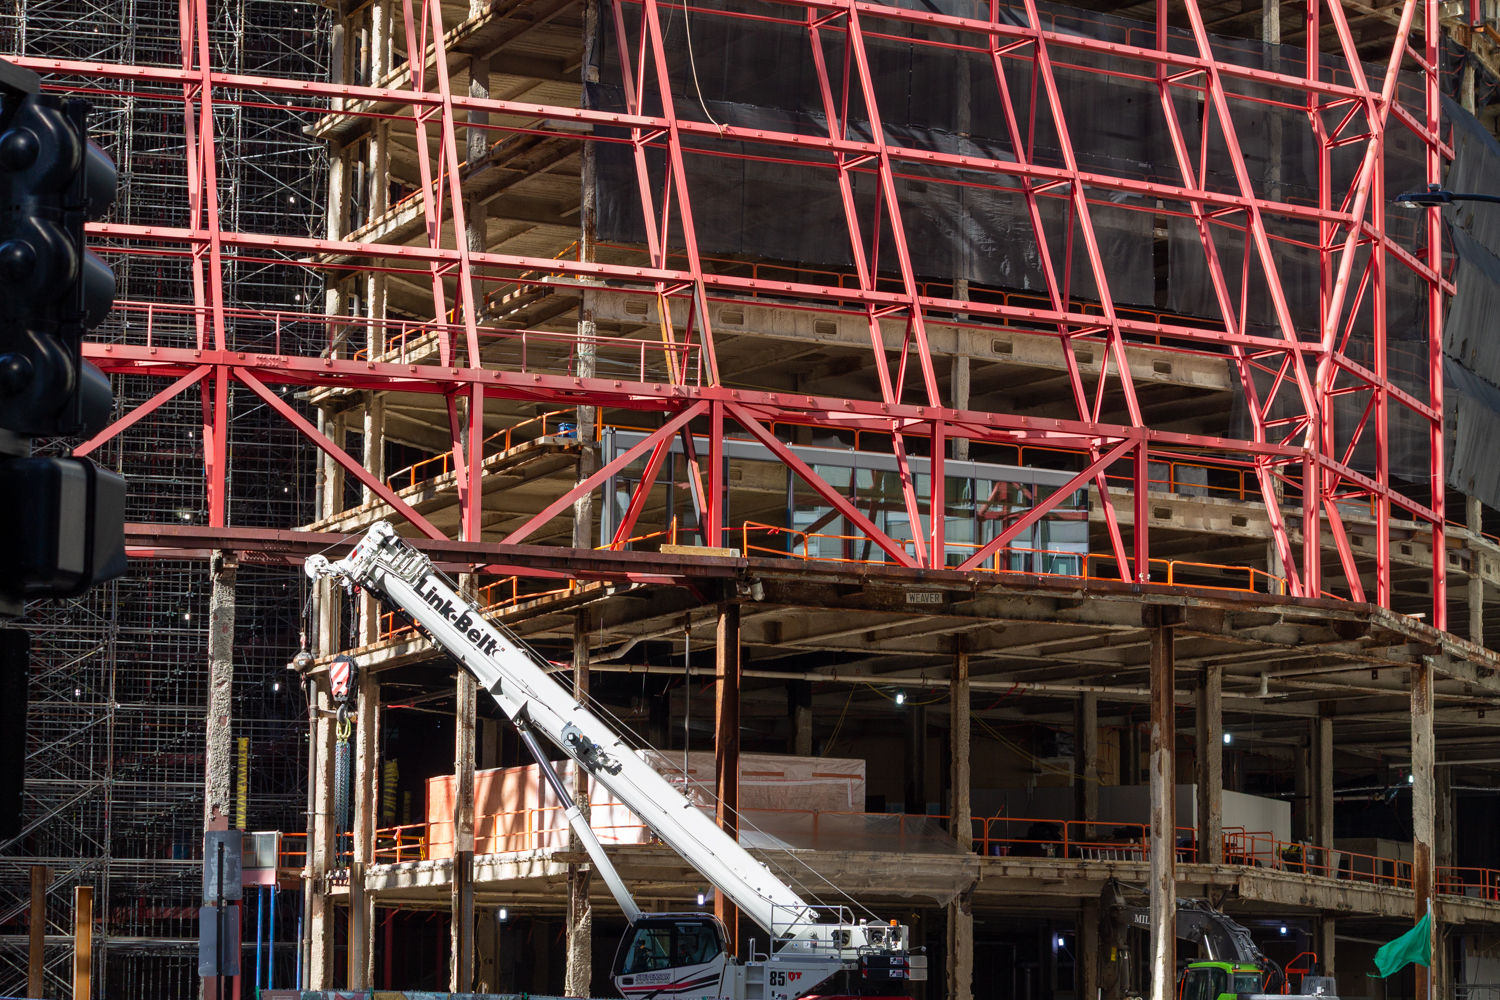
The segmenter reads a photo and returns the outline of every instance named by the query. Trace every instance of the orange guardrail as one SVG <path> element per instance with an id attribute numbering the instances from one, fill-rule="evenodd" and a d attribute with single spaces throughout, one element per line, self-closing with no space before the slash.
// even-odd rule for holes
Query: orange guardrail
<path id="1" fill-rule="evenodd" d="M 1085 861 L 1149 862 L 1153 843 L 1147 824 L 998 815 L 972 818 L 973 852 L 984 856 Z M 1412 886 L 1412 864 L 1407 861 L 1277 839 L 1267 832 L 1234 828 L 1223 831 L 1224 863 L 1406 889 Z M 742 810 L 742 824 L 747 830 L 757 828 L 756 816 L 803 818 L 801 828 L 816 842 L 820 835 L 846 836 L 848 819 L 860 817 L 883 820 L 868 837 L 871 849 L 902 853 L 917 837 L 932 837 L 932 823 L 949 828 L 952 816 L 803 810 Z M 475 816 L 476 854 L 498 854 L 526 852 L 566 846 L 569 825 L 560 806 L 544 806 Z M 429 860 L 452 856 L 451 830 L 435 837 L 434 828 L 447 829 L 451 824 L 415 823 L 376 829 L 373 858 L 379 865 Z M 1436 868 L 1437 893 L 1500 902 L 1500 871 L 1485 868 L 1447 866 Z M 641 844 L 658 842 L 644 823 L 636 822 L 592 824 L 604 844 Z M 306 834 L 283 833 L 279 867 L 301 869 L 306 863 Z M 1174 848 L 1178 863 L 1194 863 L 1200 856 L 1196 829 L 1178 826 Z M 346 867 L 353 855 L 348 833 L 339 836 L 333 865 Z"/>

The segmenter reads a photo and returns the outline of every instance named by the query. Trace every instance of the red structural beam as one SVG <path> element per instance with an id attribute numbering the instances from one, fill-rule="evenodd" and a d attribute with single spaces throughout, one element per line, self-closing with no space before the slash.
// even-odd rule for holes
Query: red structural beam
<path id="1" fill-rule="evenodd" d="M 826 118 L 826 135 L 690 121 L 676 113 L 662 28 L 664 0 L 607 0 L 629 114 L 468 97 L 451 88 L 440 4 L 402 2 L 408 51 L 432 53 L 406 90 L 225 74 L 211 67 L 206 0 L 183 0 L 180 67 L 138 67 L 30 58 L 20 60 L 66 90 L 68 77 L 118 79 L 164 101 L 180 90 L 188 150 L 186 227 L 98 224 L 90 229 L 128 254 L 151 248 L 192 257 L 194 346 L 129 343 L 87 347 L 105 369 L 176 380 L 147 404 L 83 447 L 91 450 L 193 383 L 202 386 L 211 521 L 223 522 L 229 383 L 243 382 L 423 532 L 438 533 L 267 387 L 271 383 L 442 394 L 449 410 L 464 537 L 478 536 L 483 402 L 492 398 L 655 411 L 664 425 L 624 462 L 653 453 L 622 530 L 637 517 L 670 436 L 698 416 L 709 422 L 708 486 L 698 492 L 707 543 L 717 545 L 723 529 L 725 422 L 736 422 L 898 563 L 936 568 L 944 563 L 942 462 L 949 439 L 1049 445 L 1079 452 L 1078 487 L 1092 478 L 1106 507 L 1105 532 L 1124 573 L 1144 583 L 1149 559 L 1148 463 L 1171 451 L 1224 457 L 1252 468 L 1292 592 L 1322 595 L 1324 517 L 1348 595 L 1360 600 L 1367 557 L 1353 550 L 1338 505 L 1368 498 L 1377 516 L 1376 600 L 1391 601 L 1388 524 L 1394 506 L 1432 525 L 1434 623 L 1445 622 L 1440 331 L 1445 293 L 1440 223 L 1429 211 L 1422 247 L 1405 247 L 1385 231 L 1383 146 L 1389 127 L 1407 129 L 1425 148 L 1428 177 L 1437 182 L 1452 151 L 1440 134 L 1436 0 L 1406 0 L 1379 91 L 1371 89 L 1342 8 L 1328 6 L 1348 84 L 1328 79 L 1316 45 L 1323 0 L 1305 0 L 1311 49 L 1304 72 L 1270 72 L 1218 59 L 1197 0 L 1183 0 L 1194 52 L 1173 45 L 1162 0 L 1150 44 L 1122 44 L 1048 29 L 1033 0 L 1019 24 L 844 0 L 778 0 L 784 25 L 805 30 Z M 330 102 L 344 118 L 413 116 L 425 246 L 223 232 L 215 198 L 214 102 L 242 102 L 245 90 Z M 648 267 L 485 253 L 441 235 L 465 228 L 457 134 L 468 127 L 630 144 L 647 236 Z M 225 260 L 239 252 L 341 275 L 344 268 L 427 273 L 431 281 L 438 365 L 243 351 L 221 279 Z M 842 203 L 857 282 L 780 281 L 713 273 L 699 251 L 688 155 L 790 163 L 822 170 Z M 477 286 L 499 279 L 530 286 L 605 281 L 625 292 L 654 296 L 664 316 L 675 298 L 687 302 L 685 331 L 663 326 L 668 378 L 659 383 L 482 368 Z M 927 294 L 915 271 L 896 180 L 913 166 L 950 171 L 936 182 L 1013 192 L 1025 201 L 1046 284 L 1046 309 Z M 778 306 L 857 315 L 869 327 L 878 399 L 839 399 L 725 387 L 716 360 L 709 302 L 774 296 Z M 900 43 L 985 54 L 994 73 L 994 94 L 974 96 L 1003 105 L 1014 159 L 1002 160 L 901 146 L 884 130 L 868 45 L 898 36 Z M 1141 317 L 1117 309 L 1091 215 L 1109 192 L 1139 196 L 1138 210 L 1193 218 L 1221 318 L 1216 324 Z M 945 407 L 927 326 L 940 322 L 1054 337 L 1064 359 L 1072 420 L 988 413 Z M 1173 184 L 1083 170 L 1055 75 L 1058 67 L 1154 84 L 1182 182 Z M 1221 355 L 1241 382 L 1252 428 L 1247 441 L 1149 428 L 1126 347 L 1144 339 L 1161 349 Z M 786 421 L 890 434 L 911 539 L 894 540 L 762 426 Z M 1277 202 L 1256 189 L 1233 113 L 1245 82 L 1271 89 L 1278 109 L 1304 108 L 1318 163 L 1317 204 Z M 1422 400 L 1391 381 L 1386 346 L 1388 268 L 1406 268 L 1427 291 L 1430 397 Z M 1320 314 L 1315 330 L 1295 326 L 1270 216 L 1315 225 Z M 1426 423 L 1432 448 L 1432 504 L 1410 501 L 1391 485 L 1389 430 L 1393 403 Z M 1209 190 L 1207 150 L 1190 150 L 1174 104 L 1186 93 L 1202 100 L 1202 129 L 1222 135 L 1236 191 Z M 1247 334 L 1244 310 L 1252 262 L 1276 313 L 1274 336 Z M 1133 449 L 1133 512 L 1128 539 L 1103 474 Z M 1246 279 L 1232 281 L 1214 247 L 1213 228 L 1229 225 L 1245 236 Z M 1070 230 L 1058 264 L 1045 239 L 1042 197 L 1066 206 Z M 1335 403 L 1365 389 L 1370 395 L 1350 439 L 1335 448 Z M 1358 313 L 1370 309 L 1374 362 L 1358 363 L 1344 352 Z M 1300 566 L 1277 488 L 1294 483 L 1302 490 Z M 1072 299 L 1075 230 L 1097 303 L 1087 312 Z M 513 533 L 522 538 L 603 479 L 602 469 Z M 1351 181 L 1334 183 L 1332 150 L 1363 142 L 1363 158 Z M 1107 358 L 1087 383 L 1071 349 L 1081 337 L 1101 343 Z M 856 171 L 876 182 L 878 214 L 863 219 L 851 191 Z M 1034 80 L 1029 108 L 1017 106 L 1006 79 L 1006 65 L 1026 69 Z M 1062 160 L 1038 163 L 1032 138 L 1046 120 Z M 908 454 L 918 438 L 929 451 L 932 475 L 923 489 Z M 1346 464 L 1364 441 L 1378 453 L 1373 477 Z M 869 142 L 849 138 L 850 95 L 869 124 Z M 693 15 L 734 23 L 767 15 L 700 9 Z M 889 359 L 883 322 L 903 324 L 901 344 Z M 626 132 L 606 139 L 576 132 L 578 123 Z M 1399 70 L 1412 64 L 1422 86 L 1400 89 Z M 1067 62 L 1068 54 L 1115 61 L 1106 69 Z M 992 541 L 981 556 L 1013 542 L 1023 523 Z M 646 151 L 665 155 L 666 173 L 652 176 Z M 1104 421 L 1106 405 L 1123 405 L 1124 424 Z M 880 283 L 880 253 L 900 288 Z M 908 372 L 925 405 L 907 403 Z M 1422 15 L 1425 51 L 1409 41 Z M 678 362 L 697 348 L 699 368 Z M 661 114 L 643 114 L 651 93 Z"/>

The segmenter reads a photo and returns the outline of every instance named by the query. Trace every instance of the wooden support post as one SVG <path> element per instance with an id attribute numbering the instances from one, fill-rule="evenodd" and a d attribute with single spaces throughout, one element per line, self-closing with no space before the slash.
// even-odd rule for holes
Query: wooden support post
<path id="1" fill-rule="evenodd" d="M 1176 900 L 1175 863 L 1176 852 L 1174 654 L 1174 630 L 1171 624 L 1157 624 L 1150 628 L 1151 653 L 1150 666 L 1150 832 L 1149 877 L 1151 940 L 1150 948 L 1151 1000 L 1173 1000 L 1176 986 L 1176 943 L 1175 922 Z"/>
<path id="2" fill-rule="evenodd" d="M 1074 757 L 1075 818 L 1086 824 L 1091 824 L 1098 820 L 1099 785 L 1098 750 L 1098 701 L 1096 692 L 1085 692 L 1075 700 Z M 1093 826 L 1087 825 L 1082 829 L 1085 839 L 1093 839 Z"/>
<path id="3" fill-rule="evenodd" d="M 812 681 L 792 680 L 787 682 L 788 719 L 790 733 L 788 750 L 793 756 L 813 756 Z"/>
<path id="4" fill-rule="evenodd" d="M 474 829 L 474 732 L 477 695 L 477 682 L 467 670 L 459 670 L 457 677 L 457 702 L 455 716 L 455 780 L 453 814 L 454 838 L 453 872 L 451 892 L 451 947 L 450 992 L 466 993 L 472 990 L 474 928 L 473 862 L 475 840 Z"/>
<path id="5" fill-rule="evenodd" d="M 347 987 L 352 991 L 373 988 L 374 915 L 373 900 L 365 892 L 364 873 L 373 862 L 374 838 L 377 824 L 375 791 L 378 766 L 379 687 L 377 675 L 367 668 L 359 675 L 355 730 L 353 856 L 350 872 L 349 915 L 347 953 Z"/>
<path id="6" fill-rule="evenodd" d="M 1206 666 L 1200 673 L 1195 710 L 1197 750 L 1196 761 L 1198 863 L 1222 864 L 1224 859 L 1222 821 L 1223 779 L 1222 664 Z"/>
<path id="7" fill-rule="evenodd" d="M 966 852 L 973 851 L 973 831 L 971 801 L 971 717 L 969 673 L 969 653 L 960 652 L 955 655 L 950 693 L 951 715 L 950 739 L 951 745 L 952 833 L 960 848 Z M 969 928 L 972 934 L 972 916 Z"/>
<path id="8" fill-rule="evenodd" d="M 208 703 L 206 712 L 205 783 L 204 820 L 206 829 L 221 818 L 227 823 L 232 813 L 232 787 L 233 755 L 232 724 L 233 652 L 234 648 L 236 561 L 233 551 L 220 551 L 212 558 L 208 630 Z"/>
<path id="9" fill-rule="evenodd" d="M 592 984 L 592 911 L 590 897 L 592 867 L 586 864 L 569 864 L 568 869 L 568 916 L 564 995 L 568 997 L 590 997 Z M 589 641 L 590 615 L 587 610 L 580 610 L 575 617 L 573 652 L 573 687 L 575 701 L 587 704 L 590 683 L 589 670 Z M 588 771 L 575 765 L 572 794 L 585 819 L 590 817 Z M 581 852 L 585 848 L 570 831 L 570 852 Z"/>
<path id="10" fill-rule="evenodd" d="M 1479 557 L 1476 547 L 1471 549 L 1471 565 L 1468 578 L 1467 597 L 1469 616 L 1469 639 L 1481 647 L 1485 644 L 1484 627 L 1484 583 L 1478 567 Z M 1467 497 L 1466 502 L 1467 525 L 1472 538 L 1482 537 L 1482 503 L 1473 497 Z M 1465 65 L 1465 77 L 1472 98 L 1473 65 L 1471 59 Z"/>
<path id="11" fill-rule="evenodd" d="M 1075 938 L 1077 945 L 1075 978 L 1077 986 L 1075 993 L 1078 1000 L 1099 1000 L 1101 980 L 1099 962 L 1099 902 L 1097 898 L 1082 900 L 1078 923 L 1075 929 Z"/>
<path id="12" fill-rule="evenodd" d="M 80 885 L 74 888 L 74 929 L 73 1000 L 91 1000 L 93 953 L 93 886 Z"/>
<path id="13" fill-rule="evenodd" d="M 1432 907 L 1432 956 L 1435 964 L 1443 960 L 1438 946 L 1442 938 L 1433 897 L 1435 889 L 1434 854 L 1434 773 L 1433 678 L 1430 664 L 1425 657 L 1410 668 L 1413 847 L 1412 878 L 1415 906 L 1415 919 L 1420 920 Z M 1426 968 L 1416 965 L 1416 1000 L 1428 1000 L 1431 996 L 1429 972 Z"/>
<path id="14" fill-rule="evenodd" d="M 28 988 L 27 997 L 39 1000 L 44 996 L 45 978 L 45 958 L 44 954 L 46 927 L 47 888 L 51 880 L 51 871 L 46 865 L 32 865 L 30 871 L 30 899 L 28 961 Z"/>
<path id="15" fill-rule="evenodd" d="M 1320 707 L 1320 716 L 1313 722 L 1310 752 L 1311 780 L 1313 799 L 1311 811 L 1312 829 L 1312 843 L 1318 848 L 1313 862 L 1326 871 L 1334 866 L 1334 796 L 1332 703 L 1322 703 Z"/>
<path id="16" fill-rule="evenodd" d="M 716 818 L 719 826 L 735 838 L 738 833 L 740 718 L 740 606 L 727 602 L 719 608 L 716 653 L 715 750 L 716 784 Z M 729 947 L 732 954 L 737 954 L 739 940 L 737 907 L 721 892 L 715 892 L 715 915 L 724 922 L 730 938 Z"/>

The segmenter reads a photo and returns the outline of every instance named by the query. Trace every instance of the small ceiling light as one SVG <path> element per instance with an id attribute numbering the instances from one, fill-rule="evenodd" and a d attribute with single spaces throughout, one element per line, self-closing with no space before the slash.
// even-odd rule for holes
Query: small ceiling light
<path id="1" fill-rule="evenodd" d="M 1414 774 L 1408 774 L 1407 779 L 1407 784 L 1414 784 Z"/>
<path id="2" fill-rule="evenodd" d="M 1224 745 L 1228 745 L 1232 743 L 1232 734 L 1228 732 L 1224 732 L 1222 738 Z"/>
<path id="3" fill-rule="evenodd" d="M 273 692 L 279 692 L 280 688 L 280 684 L 278 680 L 277 682 L 273 682 Z"/>
<path id="4" fill-rule="evenodd" d="M 1281 935 L 1285 936 L 1288 932 L 1287 926 L 1283 925 L 1279 929 Z"/>
<path id="5" fill-rule="evenodd" d="M 75 697 L 81 697 L 81 688 L 75 687 Z"/>
<path id="6" fill-rule="evenodd" d="M 698 906 L 703 906 L 705 903 L 705 895 L 702 891 L 698 892 L 696 897 Z"/>
<path id="7" fill-rule="evenodd" d="M 895 694 L 894 700 L 896 705 L 904 705 L 906 698 L 904 691 L 898 690 Z"/>
<path id="8" fill-rule="evenodd" d="M 184 612 L 182 616 L 183 620 L 188 621 L 186 620 L 191 620 L 191 612 Z"/>
<path id="9" fill-rule="evenodd" d="M 508 919 L 508 910 L 504 907 L 500 907 L 497 913 L 498 922 L 505 923 Z"/>
<path id="10" fill-rule="evenodd" d="M 1058 936 L 1056 939 L 1056 944 L 1058 948 L 1063 948 L 1065 943 L 1063 936 Z"/>

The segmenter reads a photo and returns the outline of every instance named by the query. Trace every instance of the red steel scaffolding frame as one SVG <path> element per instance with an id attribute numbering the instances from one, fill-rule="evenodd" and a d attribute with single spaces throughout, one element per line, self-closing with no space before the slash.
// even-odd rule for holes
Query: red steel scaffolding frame
<path id="1" fill-rule="evenodd" d="M 486 398 L 657 412 L 661 426 L 505 537 L 515 544 L 630 463 L 647 459 L 616 540 L 627 539 L 676 433 L 694 419 L 710 423 L 707 483 L 696 486 L 707 546 L 723 544 L 724 427 L 736 422 L 900 565 L 950 567 L 942 519 L 921 516 L 934 502 L 907 461 L 908 442 L 926 437 L 933 483 L 941 484 L 946 441 L 954 439 L 1071 449 L 1083 456 L 1074 479 L 957 565 L 973 570 L 1076 490 L 1096 483 L 1122 581 L 1149 583 L 1148 461 L 1207 455 L 1254 471 L 1291 597 L 1325 595 L 1321 543 L 1327 530 L 1349 599 L 1392 603 L 1389 525 L 1393 507 L 1430 526 L 1433 556 L 1431 624 L 1446 629 L 1441 339 L 1445 279 L 1438 213 L 1426 211 L 1424 236 L 1408 247 L 1385 227 L 1384 147 L 1389 128 L 1407 129 L 1424 149 L 1427 181 L 1439 182 L 1450 151 L 1441 134 L 1438 2 L 1405 0 L 1380 86 L 1369 83 L 1340 2 L 1305 0 L 1307 60 L 1299 72 L 1275 72 L 1224 60 L 1214 50 L 1197 0 L 1158 0 L 1155 46 L 1123 44 L 1048 29 L 1035 0 L 1025 0 L 1023 25 L 980 2 L 975 16 L 955 16 L 855 0 L 767 0 L 759 6 L 804 31 L 816 69 L 827 136 L 705 123 L 678 116 L 661 31 L 667 0 L 600 0 L 600 23 L 614 34 L 627 108 L 622 112 L 469 97 L 451 87 L 441 6 L 436 0 L 403 0 L 395 16 L 409 52 L 428 56 L 399 88 L 232 75 L 210 65 L 208 0 L 181 0 L 181 65 L 139 66 L 21 57 L 56 90 L 104 88 L 180 98 L 189 153 L 183 187 L 192 221 L 180 229 L 105 222 L 90 229 L 110 252 L 190 256 L 195 299 L 189 343 L 161 343 L 136 333 L 85 349 L 108 372 L 155 376 L 168 384 L 154 397 L 77 450 L 84 454 L 193 385 L 201 390 L 210 527 L 225 525 L 228 384 L 241 382 L 425 535 L 442 534 L 279 396 L 274 384 L 439 394 L 447 398 L 465 541 L 479 539 L 483 427 L 464 429 L 459 399 L 477 424 Z M 214 106 L 269 100 L 379 118 L 392 103 L 408 110 L 417 136 L 425 246 L 226 232 L 218 224 Z M 465 244 L 459 131 L 472 129 L 631 146 L 647 233 L 643 266 L 598 262 L 586 239 L 575 261 L 483 252 Z M 854 287 L 719 273 L 700 256 L 686 157 L 702 154 L 815 164 L 841 199 L 857 281 Z M 226 305 L 221 271 L 227 256 L 312 267 L 316 254 L 371 261 L 370 269 L 431 280 L 436 357 L 360 357 L 336 348 L 319 356 L 286 354 Z M 664 324 L 665 379 L 633 382 L 532 365 L 484 365 L 478 284 L 504 281 L 520 286 L 601 287 L 685 307 L 686 329 Z M 1045 280 L 1046 308 L 930 295 L 914 271 L 896 181 L 912 166 L 952 171 L 945 183 L 1002 186 L 1018 178 Z M 786 307 L 855 316 L 869 327 L 880 398 L 841 399 L 738 388 L 720 378 L 709 304 L 765 296 Z M 901 41 L 987 57 L 1016 159 L 1000 160 L 903 146 L 883 129 L 867 39 L 903 31 Z M 1123 313 L 1114 303 L 1090 212 L 1112 192 L 1140 196 L 1142 206 L 1184 205 L 1199 234 L 1222 320 L 1205 324 Z M 942 399 L 926 328 L 934 316 L 976 328 L 1008 326 L 1057 341 L 1077 416 L 1063 420 L 951 408 Z M 1056 67 L 1153 81 L 1180 177 L 1174 184 L 1082 169 L 1059 95 Z M 1242 387 L 1254 435 L 1238 440 L 1152 429 L 1143 418 L 1125 351 L 1129 342 L 1227 357 Z M 774 421 L 891 433 L 910 524 L 927 526 L 905 541 L 890 537 L 766 428 Z M 1251 99 L 1303 113 L 1320 152 L 1318 205 L 1271 200 L 1252 183 L 1231 108 Z M 1428 399 L 1418 399 L 1393 382 L 1387 369 L 1385 295 L 1389 268 L 1409 268 L 1427 297 Z M 1297 328 L 1287 301 L 1268 217 L 1317 224 L 1320 327 Z M 1274 333 L 1249 333 L 1209 226 L 1238 226 L 1265 281 L 1276 318 Z M 1392 488 L 1388 436 L 1393 406 L 1410 411 L 1429 429 L 1431 492 L 1427 506 Z M 1099 302 L 1088 311 L 1068 297 L 1071 264 L 1055 265 L 1042 224 L 1041 198 L 1061 199 L 1077 226 Z M 1177 114 L 1183 95 L 1194 95 L 1222 134 L 1237 191 L 1210 190 L 1207 148 L 1192 150 Z M 1353 502 L 1372 506 L 1377 517 L 1374 595 L 1366 594 L 1339 509 Z M 1355 312 L 1373 302 L 1373 367 L 1345 353 Z M 1334 447 L 1334 400 L 1360 393 L 1365 415 L 1343 449 Z M 1038 103 L 1054 124 L 1063 164 L 1040 163 L 1031 141 Z M 1365 154 L 1347 189 L 1334 190 L 1331 150 L 1362 143 Z M 1096 384 L 1088 385 L 1072 350 L 1081 338 L 1103 345 L 1107 356 Z M 1112 464 L 1133 468 L 1128 526 L 1104 477 Z M 877 180 L 877 218 L 861 218 L 851 191 L 855 172 Z M 1017 108 L 1004 67 L 1020 63 L 1035 81 L 1031 109 Z M 1301 492 L 1302 552 L 1280 507 L 1286 486 Z M 881 226 L 888 235 L 900 288 L 876 280 Z M 1190 23 L 1193 52 L 1169 44 L 1168 9 Z M 1373 477 L 1350 467 L 1355 442 L 1371 440 L 1377 457 Z M 1420 80 L 1420 108 L 1402 106 L 1397 74 Z M 905 323 L 904 344 L 889 358 L 881 321 Z M 869 141 L 850 137 L 851 98 L 869 121 Z M 646 154 L 665 152 L 665 183 L 656 191 Z M 743 12 L 684 6 L 696 19 L 751 17 Z M 1106 395 L 1122 401 L 1127 423 L 1103 421 Z M 1319 54 L 1320 28 L 1332 24 L 1339 51 Z M 1108 58 L 1110 70 L 1067 63 L 1073 56 Z M 352 318 L 302 315 L 299 320 L 333 327 Z M 1341 83 L 1328 79 L 1327 56 L 1342 58 Z M 1246 84 L 1297 99 L 1249 98 Z M 827 53 L 842 53 L 847 72 L 831 72 Z"/>

